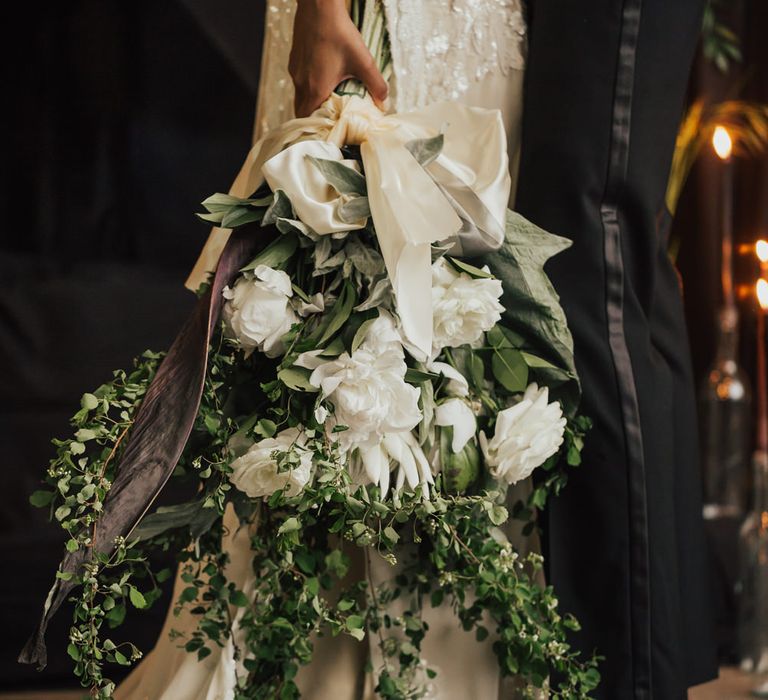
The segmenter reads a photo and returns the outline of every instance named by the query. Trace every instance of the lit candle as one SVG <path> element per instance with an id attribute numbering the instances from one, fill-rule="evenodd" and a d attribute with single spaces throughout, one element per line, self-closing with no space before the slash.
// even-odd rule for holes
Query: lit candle
<path id="1" fill-rule="evenodd" d="M 722 281 L 724 306 L 731 307 L 735 306 L 734 293 L 732 255 L 733 245 L 732 217 L 733 213 L 733 175 L 731 159 L 732 151 L 732 141 L 726 128 L 718 125 L 713 132 L 712 144 L 716 154 L 723 163 L 721 206 L 722 248 Z"/>
<path id="2" fill-rule="evenodd" d="M 759 304 L 757 328 L 757 415 L 756 436 L 757 450 L 765 454 L 768 450 L 768 379 L 766 373 L 766 350 L 765 327 L 765 316 L 768 311 L 768 281 L 761 277 L 756 284 L 756 293 Z"/>

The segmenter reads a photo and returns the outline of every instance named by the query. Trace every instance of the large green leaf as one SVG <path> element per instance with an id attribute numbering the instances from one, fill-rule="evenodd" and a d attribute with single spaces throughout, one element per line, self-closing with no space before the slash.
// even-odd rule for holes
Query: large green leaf
<path id="1" fill-rule="evenodd" d="M 519 349 L 551 363 L 569 381 L 563 382 L 552 393 L 562 401 L 568 414 L 574 413 L 580 399 L 580 389 L 574 363 L 573 340 L 558 296 L 544 270 L 545 262 L 571 245 L 569 240 L 549 233 L 527 220 L 516 212 L 508 211 L 507 216 L 505 241 L 499 250 L 485 255 L 479 262 L 488 265 L 493 275 L 502 281 L 504 289 L 503 303 L 505 307 L 504 322 L 521 341 Z M 550 368 L 528 364 L 534 374 L 550 377 L 555 372 Z"/>

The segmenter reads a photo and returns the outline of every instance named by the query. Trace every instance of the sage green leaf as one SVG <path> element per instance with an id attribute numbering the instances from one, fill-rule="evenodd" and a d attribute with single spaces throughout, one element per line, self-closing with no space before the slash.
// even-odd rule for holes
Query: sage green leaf
<path id="1" fill-rule="evenodd" d="M 320 390 L 311 384 L 309 380 L 311 373 L 309 370 L 299 367 L 282 368 L 278 373 L 278 379 L 290 389 L 303 392 L 316 392 Z"/>
<path id="2" fill-rule="evenodd" d="M 355 352 L 363 342 L 371 325 L 377 320 L 379 314 L 377 310 L 375 310 L 375 315 L 363 321 L 358 328 L 353 337 L 351 344 L 351 352 Z"/>
<path id="3" fill-rule="evenodd" d="M 425 167 L 434 161 L 440 154 L 444 145 L 444 136 L 442 133 L 434 137 L 421 139 L 415 139 L 406 143 L 405 146 L 421 166 Z"/>
<path id="4" fill-rule="evenodd" d="M 480 468 L 480 456 L 478 450 L 473 441 L 468 442 L 459 454 L 454 453 L 451 448 L 453 429 L 449 427 L 438 428 L 440 435 L 440 452 L 444 482 L 448 492 L 462 494 L 478 479 Z"/>
<path id="5" fill-rule="evenodd" d="M 393 292 L 391 284 L 387 277 L 383 277 L 373 285 L 367 298 L 354 309 L 357 311 L 363 311 L 375 308 L 387 303 L 392 298 Z"/>
<path id="6" fill-rule="evenodd" d="M 135 587 L 131 586 L 129 589 L 129 598 L 131 602 L 136 608 L 141 609 L 147 607 L 146 599 L 142 593 Z"/>
<path id="7" fill-rule="evenodd" d="M 343 223 L 352 224 L 365 220 L 371 215 L 369 201 L 366 196 L 356 196 L 351 199 L 340 206 L 337 213 L 339 218 Z"/>
<path id="8" fill-rule="evenodd" d="M 485 369 L 485 365 L 483 360 L 479 353 L 473 351 L 469 351 L 467 359 L 467 377 L 471 382 L 473 387 L 478 391 L 482 391 L 484 387 Z"/>
<path id="9" fill-rule="evenodd" d="M 329 183 L 341 194 L 367 195 L 367 188 L 364 176 L 356 170 L 338 161 L 334 160 L 318 158 L 308 155 L 307 157 L 318 169 Z"/>
<path id="10" fill-rule="evenodd" d="M 449 256 L 445 256 L 447 261 L 458 271 L 463 272 L 475 279 L 486 279 L 494 277 L 491 273 L 485 271 L 462 260 Z"/>
<path id="11" fill-rule="evenodd" d="M 225 212 L 236 206 L 267 207 L 272 201 L 272 196 L 257 199 L 249 198 L 241 198 L 233 195 L 222 193 L 215 193 L 204 200 L 201 204 L 210 212 Z"/>
<path id="12" fill-rule="evenodd" d="M 89 411 L 95 409 L 99 404 L 99 399 L 94 395 L 90 393 L 87 393 L 82 396 L 81 401 L 81 407 Z"/>
<path id="13" fill-rule="evenodd" d="M 294 214 L 293 209 L 287 194 L 282 190 L 277 190 L 273 195 L 272 202 L 264 213 L 262 221 L 263 226 L 271 225 L 276 223 L 278 219 L 294 219 Z"/>
<path id="14" fill-rule="evenodd" d="M 225 214 L 221 221 L 221 227 L 232 229 L 250 223 L 262 221 L 264 215 L 264 211 L 245 207 L 235 207 Z"/>
<path id="15" fill-rule="evenodd" d="M 298 237 L 294 234 L 284 234 L 279 236 L 262 250 L 251 262 L 239 270 L 242 272 L 253 270 L 261 265 L 276 269 L 289 260 L 294 254 L 298 246 Z"/>
<path id="16" fill-rule="evenodd" d="M 502 302 L 505 307 L 504 322 L 524 343 L 521 349 L 548 360 L 569 378 L 553 395 L 562 401 L 567 415 L 573 415 L 578 405 L 580 390 L 574 364 L 572 337 L 557 294 L 543 268 L 548 259 L 571 246 L 570 240 L 548 233 L 517 213 L 508 210 L 505 241 L 499 250 L 485 255 L 478 262 L 488 265 L 494 276 L 502 281 L 504 292 Z"/>
<path id="17" fill-rule="evenodd" d="M 51 503 L 55 495 L 53 491 L 37 490 L 31 494 L 29 498 L 29 503 L 35 507 L 45 507 Z"/>
<path id="18" fill-rule="evenodd" d="M 296 517 L 290 517 L 284 521 L 278 530 L 278 534 L 285 534 L 297 531 L 301 529 L 301 525 L 299 521 Z"/>
<path id="19" fill-rule="evenodd" d="M 196 213 L 197 217 L 202 220 L 216 225 L 220 225 L 226 213 L 227 212 L 216 212 L 212 213 Z"/>
<path id="20" fill-rule="evenodd" d="M 504 388 L 513 393 L 524 391 L 528 383 L 528 367 L 520 351 L 516 349 L 508 347 L 499 348 L 495 346 L 492 358 L 492 369 L 494 376 Z"/>
<path id="21" fill-rule="evenodd" d="M 229 597 L 229 603 L 237 607 L 247 607 L 250 602 L 244 592 L 240 590 L 232 591 Z"/>
<path id="22" fill-rule="evenodd" d="M 334 334 L 342 328 L 350 316 L 354 307 L 357 302 L 357 293 L 349 280 L 345 280 L 342 291 L 331 310 L 327 326 L 325 326 L 324 331 L 318 341 L 318 345 L 322 345 L 332 338 Z"/>
<path id="23" fill-rule="evenodd" d="M 437 373 L 420 370 L 412 368 L 407 368 L 404 378 L 406 382 L 413 384 L 421 384 L 422 382 L 431 381 L 440 377 Z"/>

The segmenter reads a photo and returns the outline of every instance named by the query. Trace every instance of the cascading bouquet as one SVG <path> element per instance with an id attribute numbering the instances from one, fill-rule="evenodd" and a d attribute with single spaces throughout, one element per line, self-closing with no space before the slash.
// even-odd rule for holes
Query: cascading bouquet
<path id="1" fill-rule="evenodd" d="M 129 607 L 143 608 L 155 601 L 170 570 L 154 572 L 149 554 L 172 550 L 180 562 L 175 606 L 198 619 L 197 628 L 178 634 L 179 644 L 200 658 L 228 652 L 236 662 L 235 698 L 298 697 L 295 673 L 310 661 L 319 634 L 375 638 L 376 692 L 383 698 L 422 698 L 435 672 L 420 657 L 420 644 L 428 632 L 421 606 L 451 605 L 459 624 L 482 640 L 491 635 L 502 675 L 519 677 L 529 691 L 548 686 L 551 698 L 585 698 L 598 681 L 595 660 L 580 660 L 566 638 L 579 624 L 558 611 L 554 591 L 536 582 L 541 556 L 520 554 L 506 537 L 508 487 L 540 471 L 527 499 L 512 502 L 511 516 L 533 532 L 536 511 L 566 483 L 565 465 L 577 465 L 587 421 L 576 414 L 579 392 L 566 321 L 542 265 L 569 242 L 543 231 L 506 208 L 510 185 L 504 132 L 499 113 L 446 103 L 405 115 L 385 114 L 366 97 L 334 94 L 312 117 L 291 121 L 255 145 L 230 194 L 209 197 L 203 218 L 218 224 L 190 281 L 199 288 L 199 307 L 166 356 L 146 352 L 131 372 L 117 372 L 113 381 L 83 396 L 72 440 L 56 441 L 58 452 L 47 473 L 48 489 L 33 493 L 32 503 L 49 508 L 70 538 L 39 628 L 21 658 L 45 664 L 44 634 L 48 619 L 69 595 L 76 601 L 69 648 L 76 673 L 96 697 L 110 697 L 115 687 L 103 674 L 104 663 L 129 664 L 141 654 L 131 643 L 114 643 L 102 630 L 119 626 Z M 170 476 L 190 492 L 187 502 L 146 513 Z M 367 576 L 349 581 L 350 562 L 357 551 L 365 558 Z M 393 567 L 392 577 L 374 580 L 383 560 Z M 232 566 L 245 547 L 245 566 Z"/>

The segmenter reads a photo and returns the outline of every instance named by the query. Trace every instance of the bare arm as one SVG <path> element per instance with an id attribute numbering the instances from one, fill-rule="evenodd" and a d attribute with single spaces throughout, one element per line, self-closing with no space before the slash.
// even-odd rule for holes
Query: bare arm
<path id="1" fill-rule="evenodd" d="M 357 78 L 364 84 L 375 101 L 380 104 L 387 98 L 388 87 L 347 10 L 345 0 L 298 0 L 289 65 L 289 71 L 296 90 L 295 107 L 296 117 L 306 116 L 316 109 L 331 93 L 337 85 L 347 78 Z"/>

